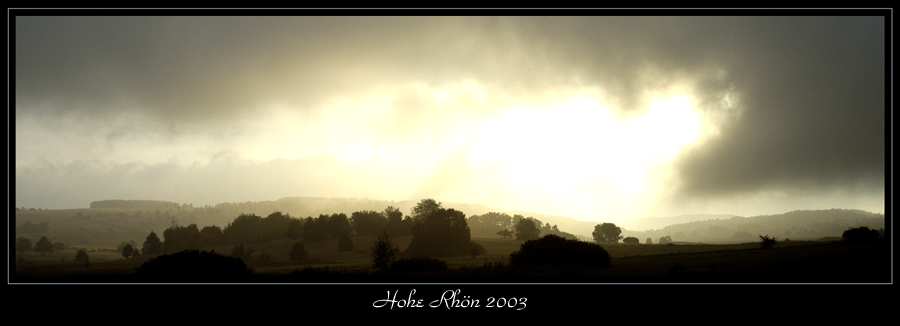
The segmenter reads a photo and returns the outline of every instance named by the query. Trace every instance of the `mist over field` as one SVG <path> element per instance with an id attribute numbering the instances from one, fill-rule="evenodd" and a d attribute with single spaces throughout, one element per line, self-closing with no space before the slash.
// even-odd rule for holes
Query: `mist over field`
<path id="1" fill-rule="evenodd" d="M 200 207 L 222 203 L 269 201 L 287 197 L 357 198 L 415 202 L 424 198 L 567 218 L 593 223 L 696 214 L 770 215 L 799 210 L 855 209 L 885 214 L 886 65 L 884 16 L 702 16 L 457 17 L 231 16 L 42 16 L 39 10 L 15 18 L 11 53 L 14 57 L 14 162 L 14 208 L 85 209 L 90 202 L 107 199 L 170 201 Z"/>

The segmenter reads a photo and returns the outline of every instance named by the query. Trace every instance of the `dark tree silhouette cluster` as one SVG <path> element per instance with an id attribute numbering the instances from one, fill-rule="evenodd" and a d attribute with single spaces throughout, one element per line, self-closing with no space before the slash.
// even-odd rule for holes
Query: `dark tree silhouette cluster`
<path id="1" fill-rule="evenodd" d="M 318 218 L 306 217 L 303 229 L 303 238 L 307 243 L 319 241 L 332 238 L 339 238 L 344 235 L 348 235 L 352 233 L 352 227 L 345 213 L 336 214 L 330 215 L 321 214 Z"/>
<path id="2" fill-rule="evenodd" d="M 353 229 L 357 235 L 372 235 L 377 236 L 383 229 L 384 231 L 388 220 L 386 216 L 379 212 L 368 210 L 353 212 L 349 220 Z"/>
<path id="3" fill-rule="evenodd" d="M 222 231 L 226 244 L 256 244 L 268 242 L 279 239 L 298 236 L 298 222 L 293 222 L 295 219 L 286 214 L 276 211 L 263 218 L 254 214 L 241 214 L 232 222 L 227 225 Z"/>
<path id="4" fill-rule="evenodd" d="M 869 229 L 868 227 L 862 226 L 863 227 L 851 228 L 845 230 L 842 234 L 842 239 L 845 243 L 854 244 L 867 244 L 874 243 L 878 241 L 880 237 L 880 232 L 877 230 Z"/>
<path id="5" fill-rule="evenodd" d="M 385 227 L 386 232 L 393 236 L 406 236 L 410 235 L 413 223 L 412 218 L 409 216 L 404 217 L 402 212 L 397 207 L 389 206 L 382 212 L 387 219 Z"/>
<path id="6" fill-rule="evenodd" d="M 174 252 L 186 250 L 196 250 L 200 248 L 201 242 L 201 234 L 196 224 L 191 224 L 187 226 L 174 225 L 163 232 L 163 252 Z"/>
<path id="7" fill-rule="evenodd" d="M 222 255 L 212 252 L 193 250 L 188 250 L 175 253 L 160 255 L 145 262 L 140 266 L 136 268 L 135 274 L 139 280 L 149 282 L 179 282 L 202 283 L 224 283 L 243 282 L 249 280 L 253 273 L 241 259 Z"/>
<path id="8" fill-rule="evenodd" d="M 519 250 L 510 254 L 510 265 L 515 268 L 523 268 L 541 266 L 584 266 L 598 268 L 608 267 L 612 261 L 608 252 L 598 244 L 563 238 L 556 235 L 547 235 L 539 239 L 526 241 Z"/>
<path id="9" fill-rule="evenodd" d="M 469 255 L 471 237 L 464 213 L 453 209 L 442 208 L 440 204 L 430 199 L 421 201 L 413 210 L 413 223 L 412 233 L 413 237 L 409 246 L 404 252 L 404 256 L 411 257 L 434 257 L 464 255 Z"/>

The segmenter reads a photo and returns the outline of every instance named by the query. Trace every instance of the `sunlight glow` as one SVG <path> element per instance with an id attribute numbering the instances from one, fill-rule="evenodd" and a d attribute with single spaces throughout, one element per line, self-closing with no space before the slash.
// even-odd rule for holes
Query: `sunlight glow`
<path id="1" fill-rule="evenodd" d="M 473 163 L 508 163 L 506 178 L 509 187 L 523 193 L 539 193 L 555 197 L 584 196 L 585 189 L 600 184 L 612 185 L 620 191 L 633 194 L 646 188 L 649 171 L 672 159 L 681 147 L 694 141 L 699 135 L 701 120 L 692 108 L 690 99 L 684 95 L 653 101 L 644 114 L 632 119 L 624 119 L 592 97 L 580 97 L 546 108 L 518 108 L 507 110 L 496 119 L 484 124 L 471 151 Z"/>

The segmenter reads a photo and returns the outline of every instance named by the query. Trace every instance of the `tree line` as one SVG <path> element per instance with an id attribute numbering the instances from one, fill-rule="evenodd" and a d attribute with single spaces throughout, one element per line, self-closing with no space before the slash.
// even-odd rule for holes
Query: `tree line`
<path id="1" fill-rule="evenodd" d="M 321 214 L 317 217 L 298 218 L 276 211 L 263 218 L 255 214 L 241 214 L 223 228 L 214 225 L 200 228 L 195 224 L 181 225 L 175 223 L 163 231 L 162 238 L 153 230 L 148 234 L 143 247 L 144 254 L 150 254 L 198 249 L 202 247 L 228 245 L 259 244 L 281 239 L 291 239 L 312 242 L 345 237 L 353 234 L 360 235 L 377 235 L 383 230 L 394 236 L 406 236 L 412 234 L 413 218 L 407 215 L 405 219 L 399 209 L 389 206 L 383 212 L 369 211 L 360 211 L 352 213 L 349 219 L 345 213 Z"/>
<path id="2" fill-rule="evenodd" d="M 552 234 L 569 239 L 577 239 L 576 235 L 559 230 L 557 226 L 544 223 L 538 219 L 533 217 L 527 217 L 517 214 L 511 216 L 505 213 L 490 212 L 480 215 L 474 215 L 468 218 L 468 222 L 474 236 L 486 237 L 497 235 L 510 238 L 514 236 L 518 240 L 529 240 L 536 239 L 543 235 L 548 235 Z"/>

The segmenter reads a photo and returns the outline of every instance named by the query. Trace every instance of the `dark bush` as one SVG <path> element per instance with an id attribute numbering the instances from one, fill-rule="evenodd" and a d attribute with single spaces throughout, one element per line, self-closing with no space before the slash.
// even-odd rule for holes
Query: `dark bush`
<path id="1" fill-rule="evenodd" d="M 406 259 L 401 259 L 394 262 L 390 265 L 390 271 L 395 272 L 427 272 L 444 271 L 448 269 L 447 263 L 439 259 L 427 258 L 404 258 Z"/>
<path id="2" fill-rule="evenodd" d="M 252 269 L 248 268 L 244 261 L 238 258 L 221 255 L 212 252 L 192 250 L 187 250 L 180 252 L 158 256 L 147 261 L 137 268 L 135 273 L 141 281 L 154 282 L 179 282 L 202 283 L 232 283 L 246 281 L 252 274 Z"/>
<path id="3" fill-rule="evenodd" d="M 867 228 L 869 227 L 862 226 L 857 228 L 851 228 L 843 232 L 842 237 L 843 241 L 847 243 L 855 244 L 874 243 L 879 239 L 880 235 L 879 231 Z"/>
<path id="4" fill-rule="evenodd" d="M 539 266 L 579 266 L 579 265 L 602 268 L 610 266 L 611 260 L 609 253 L 598 244 L 563 238 L 552 234 L 536 240 L 530 240 L 521 245 L 520 250 L 510 254 L 510 265 L 515 268 L 519 268 Z"/>
<path id="5" fill-rule="evenodd" d="M 777 238 L 773 237 L 759 235 L 759 237 L 761 241 L 761 249 L 768 249 L 772 248 L 776 243 L 777 245 Z"/>
<path id="6" fill-rule="evenodd" d="M 76 254 L 74 261 L 76 262 L 85 264 L 85 266 L 89 265 L 89 257 L 87 253 L 84 249 L 80 249 Z"/>

